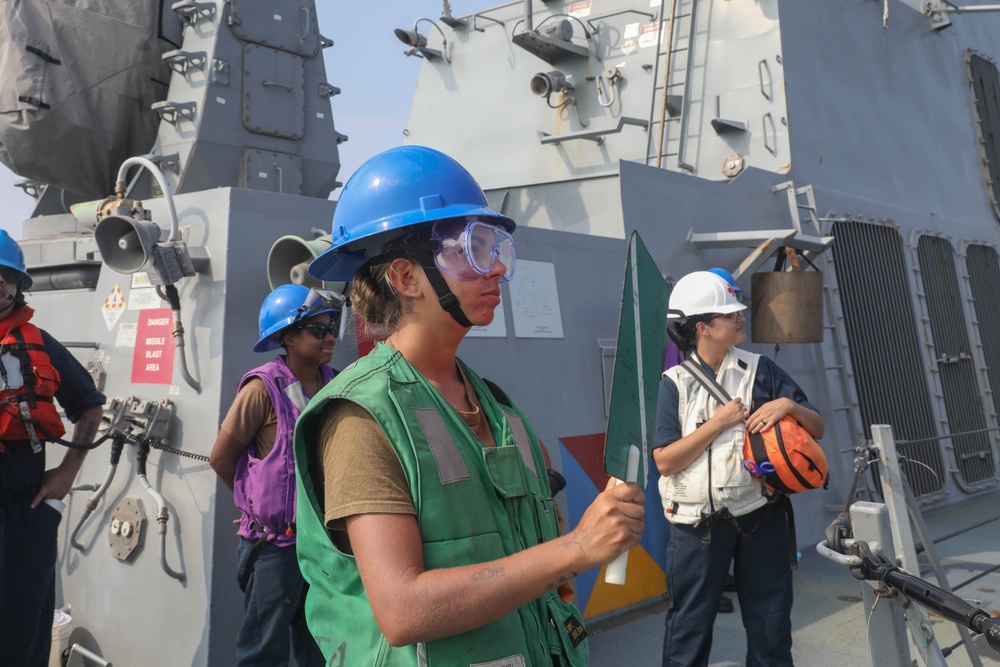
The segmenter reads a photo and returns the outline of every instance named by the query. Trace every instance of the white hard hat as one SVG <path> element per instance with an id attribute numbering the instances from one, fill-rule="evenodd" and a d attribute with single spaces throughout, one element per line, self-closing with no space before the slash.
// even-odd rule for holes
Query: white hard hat
<path id="1" fill-rule="evenodd" d="M 681 318 L 707 314 L 727 314 L 744 310 L 746 306 L 739 301 L 731 284 L 717 274 L 707 271 L 696 271 L 681 278 L 673 287 L 670 293 L 668 317 Z"/>

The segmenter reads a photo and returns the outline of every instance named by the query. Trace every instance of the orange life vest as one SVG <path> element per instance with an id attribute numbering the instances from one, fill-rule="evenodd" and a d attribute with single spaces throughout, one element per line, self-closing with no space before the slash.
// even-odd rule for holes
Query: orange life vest
<path id="1" fill-rule="evenodd" d="M 65 432 L 65 427 L 54 402 L 54 397 L 59 385 L 60 377 L 45 349 L 40 330 L 29 321 L 34 312 L 29 306 L 23 306 L 0 322 L 0 332 L 5 332 L 0 344 L 0 356 L 9 354 L 19 361 L 23 385 L 17 388 L 8 389 L 7 372 L 0 363 L 0 419 L 0 442 L 29 441 L 31 437 L 20 411 L 20 403 L 26 404 L 33 422 L 45 431 L 36 428 L 37 436 L 43 440 L 48 439 L 47 433 L 60 438 Z"/>

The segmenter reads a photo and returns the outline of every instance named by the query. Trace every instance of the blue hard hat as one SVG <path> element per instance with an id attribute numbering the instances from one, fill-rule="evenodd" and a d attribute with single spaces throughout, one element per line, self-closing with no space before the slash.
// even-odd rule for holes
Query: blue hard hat
<path id="1" fill-rule="evenodd" d="M 486 218 L 510 232 L 517 226 L 513 220 L 489 208 L 484 192 L 469 172 L 452 158 L 439 151 L 421 146 L 402 146 L 385 151 L 368 160 L 351 176 L 338 199 L 332 226 L 332 246 L 309 265 L 308 273 L 319 280 L 344 281 L 351 280 L 355 271 L 372 256 L 380 253 L 385 242 L 401 235 L 400 231 L 443 219 L 470 216 Z"/>
<path id="2" fill-rule="evenodd" d="M 33 282 L 31 278 L 27 273 L 23 253 L 19 245 L 10 236 L 5 230 L 0 230 L 0 265 L 14 270 L 20 273 L 23 277 L 20 284 L 20 288 L 26 290 L 30 288 Z"/>
<path id="3" fill-rule="evenodd" d="M 721 277 L 727 281 L 734 289 L 738 290 L 740 289 L 735 279 L 729 272 L 724 269 L 717 267 L 708 269 L 708 271 L 717 275 Z"/>
<path id="4" fill-rule="evenodd" d="M 260 338 L 253 348 L 253 352 L 265 352 L 281 347 L 281 331 L 301 320 L 324 313 L 339 313 L 340 309 L 332 306 L 326 301 L 319 298 L 311 308 L 309 302 L 313 300 L 309 295 L 314 291 L 304 285 L 287 284 L 278 287 L 265 298 L 259 314 L 259 328 Z"/>

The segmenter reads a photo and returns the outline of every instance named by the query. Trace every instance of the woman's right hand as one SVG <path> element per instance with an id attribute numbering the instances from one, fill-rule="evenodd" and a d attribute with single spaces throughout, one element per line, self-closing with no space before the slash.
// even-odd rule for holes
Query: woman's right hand
<path id="1" fill-rule="evenodd" d="M 567 547 L 574 546 L 584 553 L 590 567 L 595 567 L 608 563 L 616 557 L 639 543 L 644 524 L 644 491 L 633 482 L 619 484 L 613 477 L 605 489 L 586 510 L 576 528 L 563 538 L 567 540 Z"/>
<path id="2" fill-rule="evenodd" d="M 724 429 L 730 428 L 746 420 L 749 415 L 749 411 L 747 410 L 740 397 L 735 397 L 728 403 L 720 407 L 711 419 L 716 421 L 717 424 Z"/>

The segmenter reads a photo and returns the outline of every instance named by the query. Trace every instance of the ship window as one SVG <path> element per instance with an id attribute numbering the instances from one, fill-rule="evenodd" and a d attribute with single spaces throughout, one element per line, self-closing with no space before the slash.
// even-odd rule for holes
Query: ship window
<path id="1" fill-rule="evenodd" d="M 949 432 L 954 436 L 948 441 L 958 474 L 955 481 L 964 489 L 971 490 L 969 486 L 993 479 L 995 471 L 990 438 L 985 431 L 987 424 L 972 355 L 966 317 L 962 305 L 963 301 L 956 273 L 954 248 L 948 240 L 937 236 L 923 235 L 918 242 L 918 256 L 923 290 L 933 342 L 931 348 L 932 364 L 938 375 Z M 908 478 L 914 472 L 903 466 Z"/>
<path id="2" fill-rule="evenodd" d="M 848 349 L 865 437 L 871 437 L 871 424 L 890 424 L 896 441 L 924 441 L 898 447 L 900 452 L 916 463 L 904 467 L 915 495 L 925 495 L 942 490 L 945 480 L 940 442 L 926 439 L 937 436 L 904 255 L 903 241 L 895 229 L 886 226 L 848 221 L 834 223 L 832 233 L 835 238 L 833 253 L 836 281 L 847 335 Z"/>
<path id="3" fill-rule="evenodd" d="M 970 54 L 969 61 L 970 84 L 975 102 L 981 138 L 981 151 L 986 170 L 985 175 L 988 195 L 995 215 L 1000 219 L 1000 77 L 996 64 L 978 55 Z"/>

